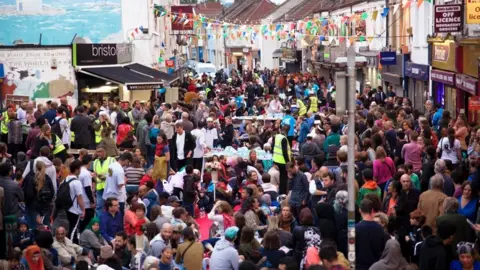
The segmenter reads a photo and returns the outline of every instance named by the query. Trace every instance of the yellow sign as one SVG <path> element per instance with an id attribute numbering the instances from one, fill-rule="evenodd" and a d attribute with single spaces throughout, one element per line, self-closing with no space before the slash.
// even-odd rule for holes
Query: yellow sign
<path id="1" fill-rule="evenodd" d="M 467 0 L 466 7 L 466 23 L 469 24 L 480 24 L 480 0 Z"/>

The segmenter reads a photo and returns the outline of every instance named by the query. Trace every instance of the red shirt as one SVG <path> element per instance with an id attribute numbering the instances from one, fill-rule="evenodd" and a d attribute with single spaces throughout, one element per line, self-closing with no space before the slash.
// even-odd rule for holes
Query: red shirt
<path id="1" fill-rule="evenodd" d="M 117 145 L 121 144 L 123 141 L 127 136 L 129 132 L 133 130 L 133 127 L 130 125 L 126 124 L 122 124 L 118 126 L 117 135 Z"/>

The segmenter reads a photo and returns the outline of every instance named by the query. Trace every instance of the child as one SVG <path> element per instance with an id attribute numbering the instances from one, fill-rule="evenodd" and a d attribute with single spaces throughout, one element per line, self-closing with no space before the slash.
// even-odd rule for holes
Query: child
<path id="1" fill-rule="evenodd" d="M 173 265 L 172 264 L 172 257 L 173 257 L 172 253 L 172 249 L 169 247 L 165 247 L 162 251 L 159 266 L 159 270 L 171 270 Z"/>
<path id="2" fill-rule="evenodd" d="M 413 259 L 415 252 L 417 248 L 420 249 L 417 246 L 417 244 L 422 242 L 422 228 L 425 223 L 426 219 L 425 215 L 419 210 L 418 209 L 410 213 L 410 223 L 411 227 L 409 232 L 407 236 L 405 236 L 405 240 L 408 245 L 409 245 L 411 249 L 412 259 Z"/>
<path id="3" fill-rule="evenodd" d="M 34 239 L 35 239 L 33 231 L 29 230 L 27 223 L 24 219 L 19 219 L 18 224 L 18 230 L 14 236 L 14 241 L 13 245 L 14 247 L 18 247 L 22 250 L 23 250 L 29 246 L 34 244 Z"/>

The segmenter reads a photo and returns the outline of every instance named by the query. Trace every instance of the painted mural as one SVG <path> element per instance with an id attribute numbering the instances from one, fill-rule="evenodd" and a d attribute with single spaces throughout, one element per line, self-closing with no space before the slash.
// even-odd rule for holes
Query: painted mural
<path id="1" fill-rule="evenodd" d="M 4 65 L 5 76 L 2 87 L 1 100 L 5 100 L 6 94 L 11 94 L 29 96 L 33 100 L 36 98 L 61 97 L 72 96 L 76 91 L 74 69 L 72 65 L 72 53 L 71 48 L 40 48 L 36 49 L 0 49 L 0 63 Z"/>
<path id="2" fill-rule="evenodd" d="M 0 43 L 4 45 L 12 45 L 15 40 L 23 40 L 24 43 L 29 43 L 38 44 L 40 39 L 40 34 L 42 34 L 41 45 L 64 45 L 71 44 L 75 34 L 79 37 L 84 38 L 87 42 L 98 43 L 115 43 L 123 41 L 121 15 L 121 0 L 4 0 L 0 0 Z"/>

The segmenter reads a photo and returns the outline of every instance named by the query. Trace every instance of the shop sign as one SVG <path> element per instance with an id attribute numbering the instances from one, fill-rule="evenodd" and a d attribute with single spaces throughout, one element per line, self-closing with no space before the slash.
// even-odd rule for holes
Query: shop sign
<path id="1" fill-rule="evenodd" d="M 463 61 L 461 61 L 463 66 L 462 73 L 473 77 L 478 77 L 478 66 L 477 61 L 471 61 L 474 59 L 478 59 L 480 56 L 480 46 L 476 45 L 466 44 L 461 46 L 461 50 L 463 51 L 462 57 L 463 55 Z"/>
<path id="2" fill-rule="evenodd" d="M 106 65 L 114 65 L 119 64 L 128 63 L 132 61 L 132 49 L 131 44 L 122 43 L 120 44 L 73 44 L 73 66 L 83 66 Z"/>
<path id="3" fill-rule="evenodd" d="M 435 5 L 435 24 L 434 33 L 440 33 L 461 32 L 463 27 L 463 12 L 462 5 L 458 4 L 456 5 Z"/>
<path id="4" fill-rule="evenodd" d="M 431 70 L 431 72 L 430 76 L 432 81 L 435 81 L 451 85 L 455 85 L 455 75 L 454 73 L 437 70 Z"/>
<path id="5" fill-rule="evenodd" d="M 166 60 L 165 63 L 166 67 L 170 68 L 174 68 L 175 66 L 175 60 Z"/>
<path id="6" fill-rule="evenodd" d="M 467 15 L 466 23 L 469 24 L 480 24 L 480 0 L 467 0 L 466 3 L 466 17 Z"/>
<path id="7" fill-rule="evenodd" d="M 426 81 L 428 81 L 428 75 L 429 67 L 425 65 L 416 64 L 409 61 L 407 62 L 406 63 L 405 76 L 415 79 Z"/>
<path id="8" fill-rule="evenodd" d="M 456 72 L 455 61 L 455 45 L 454 41 L 449 40 L 442 43 L 437 43 L 433 44 L 432 53 L 432 67 L 445 70 Z"/>
<path id="9" fill-rule="evenodd" d="M 471 111 L 480 111 L 480 97 L 476 96 L 473 96 L 469 98 L 468 106 L 468 110 Z"/>
<path id="10" fill-rule="evenodd" d="M 473 78 L 463 74 L 457 74 L 456 77 L 455 81 L 455 85 L 456 87 L 465 91 L 473 95 L 476 95 L 476 92 L 477 80 Z"/>
<path id="11" fill-rule="evenodd" d="M 159 83 L 153 83 L 151 84 L 127 84 L 127 89 L 130 90 L 151 90 L 161 88 L 163 87 L 163 84 Z"/>
<path id="12" fill-rule="evenodd" d="M 295 59 L 293 60 L 297 59 L 296 52 L 295 50 L 291 49 L 285 49 L 287 48 L 283 49 L 281 58 L 284 59 Z"/>
<path id="13" fill-rule="evenodd" d="M 396 52 L 380 52 L 380 64 L 385 66 L 388 65 L 396 65 Z"/>

